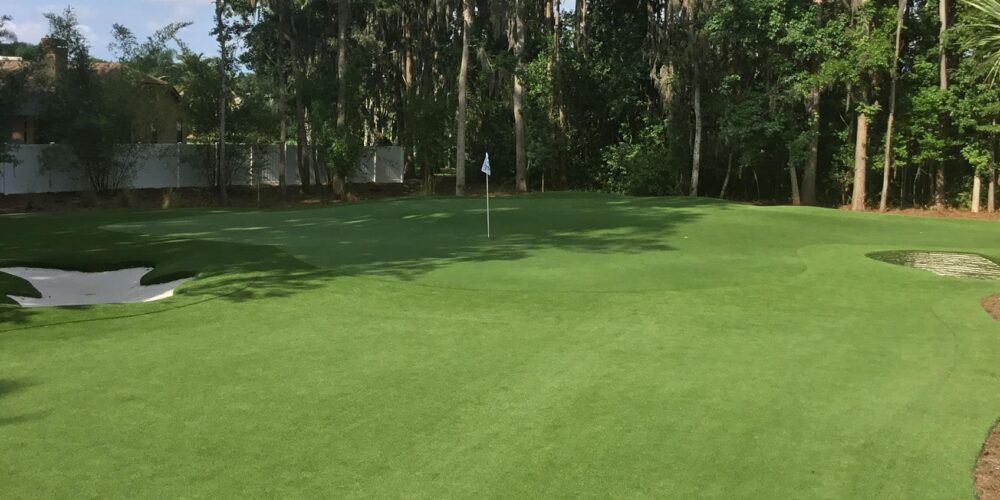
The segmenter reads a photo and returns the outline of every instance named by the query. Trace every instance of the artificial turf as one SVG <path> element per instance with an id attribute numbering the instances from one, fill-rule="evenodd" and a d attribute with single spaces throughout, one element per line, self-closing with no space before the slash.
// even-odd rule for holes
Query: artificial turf
<path id="1" fill-rule="evenodd" d="M 998 281 L 951 278 L 871 260 L 868 252 L 901 249 L 966 251 L 1000 259 L 1000 227 L 995 222 L 882 216 L 808 208 L 748 206 L 703 200 L 563 194 L 494 199 L 494 240 L 485 239 L 482 199 L 411 199 L 296 210 L 256 211 L 98 211 L 0 216 L 0 265 L 31 264 L 85 270 L 111 269 L 132 263 L 156 264 L 155 281 L 196 274 L 172 299 L 157 303 L 26 310 L 0 304 L 0 498 L 447 497 L 972 498 L 972 467 L 988 430 L 1000 415 L 1000 326 L 979 307 L 982 297 L 1000 292 Z M 0 276 L 0 293 L 31 293 L 25 282 Z"/>

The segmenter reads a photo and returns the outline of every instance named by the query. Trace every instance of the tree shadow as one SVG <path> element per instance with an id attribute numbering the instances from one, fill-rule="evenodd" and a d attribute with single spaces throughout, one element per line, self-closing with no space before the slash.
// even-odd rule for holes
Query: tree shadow
<path id="1" fill-rule="evenodd" d="M 126 306 L 109 308 L 105 318 L 152 314 L 213 300 L 240 302 L 291 296 L 325 286 L 339 277 L 359 276 L 414 281 L 433 271 L 465 263 L 515 262 L 552 250 L 585 254 L 608 255 L 674 251 L 670 242 L 679 227 L 699 219 L 707 208 L 726 210 L 727 205 L 716 200 L 681 198 L 636 198 L 565 194 L 491 199 L 494 238 L 486 239 L 484 200 L 467 198 L 431 198 L 359 203 L 343 206 L 261 211 L 182 210 L 149 212 L 111 211 L 0 217 L 0 233 L 16 235 L 0 251 L 0 266 L 24 265 L 23 256 L 30 255 L 32 263 L 83 271 L 115 269 L 125 263 L 150 263 L 156 269 L 143 280 L 144 284 L 159 283 L 185 276 L 198 277 L 179 289 L 177 297 L 137 311 Z M 41 311 L 0 305 L 0 331 L 12 331 L 33 323 Z M 46 309 L 46 324 L 72 322 L 76 308 Z M 0 294 L 25 294 L 24 285 L 0 273 Z"/>
<path id="2" fill-rule="evenodd" d="M 415 207 L 412 203 L 398 202 L 369 206 L 375 210 L 364 210 L 363 206 L 327 211 L 301 211 L 261 214 L 248 223 L 239 220 L 241 216 L 229 215 L 198 221 L 187 227 L 175 225 L 161 234 L 168 236 L 196 232 L 214 239 L 251 244 L 263 242 L 277 246 L 317 267 L 334 270 L 337 275 L 387 275 L 410 280 L 437 268 L 465 262 L 520 260 L 549 248 L 581 253 L 626 254 L 674 250 L 669 240 L 676 227 L 693 221 L 702 215 L 697 206 L 709 203 L 684 200 L 616 199 L 612 202 L 596 203 L 566 202 L 559 198 L 527 198 L 501 199 L 493 214 L 494 239 L 485 238 L 485 211 L 468 199 L 430 200 Z"/>
<path id="3" fill-rule="evenodd" d="M 24 380 L 4 379 L 0 379 L 0 400 L 15 393 L 20 392 L 36 384 Z M 0 417 L 0 427 L 28 422 L 43 418 L 49 413 L 45 412 L 36 412 L 27 414 L 10 417 Z"/>
<path id="4" fill-rule="evenodd" d="M 238 301 L 290 295 L 321 286 L 334 278 L 355 276 L 383 278 L 411 282 L 436 270 L 466 263 L 513 263 L 554 249 L 578 254 L 625 255 L 676 250 L 670 242 L 678 227 L 699 219 L 708 205 L 725 210 L 726 205 L 709 200 L 546 196 L 513 198 L 494 201 L 493 221 L 494 239 L 485 238 L 485 211 L 478 200 L 448 198 L 371 203 L 321 210 L 314 209 L 286 211 L 229 214 L 131 226 L 128 230 L 164 238 L 195 237 L 250 245 L 267 243 L 310 265 L 309 269 L 288 270 L 278 269 L 255 274 L 253 286 L 224 296 L 226 300 Z M 229 275 L 186 288 L 185 294 L 212 294 L 239 285 L 241 266 L 236 266 Z M 572 273 L 573 259 L 561 261 Z"/>

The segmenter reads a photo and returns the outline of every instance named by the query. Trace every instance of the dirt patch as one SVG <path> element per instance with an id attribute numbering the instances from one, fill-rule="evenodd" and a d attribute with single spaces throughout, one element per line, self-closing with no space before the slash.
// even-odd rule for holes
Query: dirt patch
<path id="1" fill-rule="evenodd" d="M 992 316 L 995 320 L 1000 321 L 1000 294 L 994 295 L 984 298 L 981 302 L 983 309 Z"/>
<path id="2" fill-rule="evenodd" d="M 975 490 L 978 500 L 1000 500 L 1000 421 L 992 429 L 983 447 L 974 471 Z"/>

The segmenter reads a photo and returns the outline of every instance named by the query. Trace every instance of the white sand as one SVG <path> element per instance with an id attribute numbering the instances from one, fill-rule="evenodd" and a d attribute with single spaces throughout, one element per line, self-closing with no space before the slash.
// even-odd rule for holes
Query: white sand
<path id="1" fill-rule="evenodd" d="M 104 272 L 87 273 L 81 272 L 39 268 L 13 267 L 11 268 L 0 268 L 0 272 L 10 274 L 27 280 L 43 297 L 38 298 L 7 295 L 23 307 L 65 306 L 122 303 L 150 302 L 172 297 L 176 288 L 189 279 L 183 279 L 161 284 L 146 286 L 140 285 L 140 279 L 154 269 L 150 268 L 135 268 Z"/>

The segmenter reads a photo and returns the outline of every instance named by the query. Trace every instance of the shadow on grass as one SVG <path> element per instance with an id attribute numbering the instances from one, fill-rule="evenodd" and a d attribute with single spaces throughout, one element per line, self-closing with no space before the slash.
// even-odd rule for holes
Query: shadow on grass
<path id="1" fill-rule="evenodd" d="M 35 384 L 21 380 L 0 379 L 0 399 L 7 397 L 14 393 L 22 391 Z M 11 417 L 0 417 L 0 427 L 28 422 L 42 418 L 48 414 L 44 412 L 33 413 Z"/>
<path id="2" fill-rule="evenodd" d="M 290 296 L 321 287 L 340 276 L 366 276 L 410 281 L 438 269 L 468 262 L 515 262 L 550 249 L 611 255 L 674 250 L 669 242 L 677 227 L 700 218 L 706 206 L 724 210 L 727 206 L 714 200 L 680 198 L 666 199 L 633 198 L 586 195 L 556 195 L 496 199 L 493 209 L 494 239 L 486 239 L 482 200 L 464 198 L 404 200 L 312 209 L 261 211 L 83 212 L 12 217 L 0 217 L 0 233 L 14 235 L 0 250 L 0 267 L 25 264 L 28 255 L 32 264 L 86 271 L 115 269 L 123 263 L 155 263 L 155 270 L 143 280 L 145 285 L 193 275 L 198 278 L 180 289 L 178 297 L 140 314 L 152 314 L 213 300 L 240 302 Z M 0 332 L 18 330 L 32 323 L 37 310 L 0 305 Z M 0 294 L 31 295 L 35 291 L 25 282 L 0 273 Z M 74 322 L 71 314 L 56 314 L 46 324 Z M 81 320 L 86 321 L 138 315 L 126 314 Z M 73 312 L 73 308 L 61 308 L 61 313 Z M 101 229 L 108 224 L 116 230 Z"/>
<path id="3" fill-rule="evenodd" d="M 238 214 L 129 227 L 129 231 L 150 232 L 160 237 L 188 237 L 249 244 L 267 243 L 319 268 L 332 270 L 338 276 L 379 276 L 410 280 L 437 269 L 467 262 L 508 262 L 520 260 L 550 249 L 612 255 L 674 250 L 669 240 L 676 227 L 700 218 L 702 205 L 724 206 L 712 201 L 677 199 L 664 200 L 594 197 L 578 199 L 563 197 L 531 197 L 496 200 L 492 220 L 495 238 L 487 239 L 485 233 L 485 213 L 476 200 L 462 199 L 412 200 L 352 206 L 337 209 L 257 213 L 251 218 Z"/>

